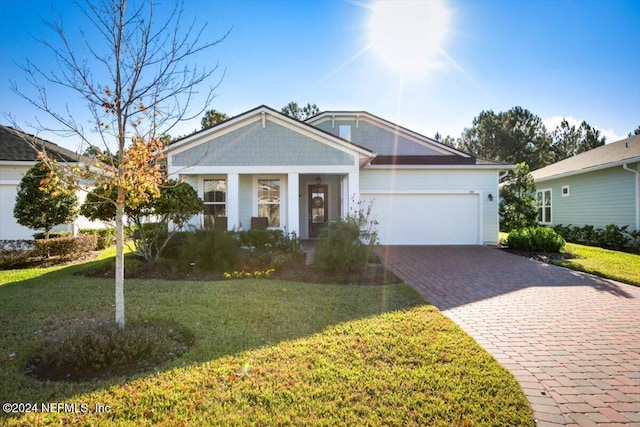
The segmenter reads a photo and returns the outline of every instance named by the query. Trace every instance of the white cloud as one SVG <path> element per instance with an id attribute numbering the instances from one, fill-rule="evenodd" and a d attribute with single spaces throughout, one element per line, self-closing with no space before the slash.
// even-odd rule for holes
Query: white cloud
<path id="1" fill-rule="evenodd" d="M 569 124 L 574 126 L 579 127 L 583 120 L 581 119 L 576 119 L 570 116 L 569 117 L 555 116 L 550 118 L 542 120 L 548 131 L 552 132 L 558 126 L 559 126 L 563 119 L 566 119 Z M 596 125 L 589 123 L 592 127 L 599 131 L 602 136 L 606 137 L 606 143 L 616 142 L 622 139 L 626 138 L 626 135 L 619 135 L 612 129 L 605 129 Z"/>

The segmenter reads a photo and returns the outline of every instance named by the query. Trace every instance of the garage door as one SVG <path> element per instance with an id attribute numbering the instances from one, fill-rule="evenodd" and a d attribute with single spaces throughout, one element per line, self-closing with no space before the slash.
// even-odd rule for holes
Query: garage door
<path id="1" fill-rule="evenodd" d="M 400 245 L 415 244 L 426 244 L 430 245 L 447 244 L 481 244 L 479 205 L 479 193 L 474 193 L 445 194 L 363 194 L 361 199 L 366 202 L 371 201 L 373 215 L 379 222 L 378 228 L 381 244 L 396 244 Z"/>

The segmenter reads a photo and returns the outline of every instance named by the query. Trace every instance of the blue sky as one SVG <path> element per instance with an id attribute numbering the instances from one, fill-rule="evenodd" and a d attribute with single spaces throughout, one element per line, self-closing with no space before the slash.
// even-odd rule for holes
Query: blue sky
<path id="1" fill-rule="evenodd" d="M 408 14 L 382 12 L 397 23 L 384 33 L 393 42 L 407 28 L 408 37 L 431 38 L 438 44 L 414 45 L 412 55 L 427 60 L 420 68 L 408 71 L 391 65 L 379 46 L 372 46 L 372 16 L 377 6 L 371 1 L 261 1 L 185 0 L 185 17 L 197 17 L 197 23 L 208 23 L 206 35 L 215 40 L 233 26 L 228 38 L 198 61 L 199 65 L 212 66 L 217 62 L 226 71 L 211 107 L 232 116 L 263 104 L 279 109 L 290 101 L 315 103 L 323 110 L 364 110 L 429 136 L 439 133 L 458 137 L 482 110 L 505 111 L 516 105 L 526 108 L 552 126 L 562 117 L 586 122 L 600 129 L 610 143 L 621 138 L 640 124 L 640 1 L 609 0 L 561 1 L 498 0 L 444 1 L 444 8 L 418 7 L 411 1 L 408 7 L 416 9 Z M 10 90 L 9 79 L 26 89 L 25 77 L 14 62 L 23 63 L 27 57 L 47 69 L 49 60 L 43 47 L 29 35 L 51 38 L 41 20 L 51 20 L 51 5 L 64 16 L 65 24 L 74 31 L 77 26 L 88 29 L 70 0 L 0 1 L 3 26 L 0 30 L 0 113 L 11 113 L 25 130 L 35 117 L 46 119 Z M 199 129 L 198 118 L 171 132 L 175 136 Z M 58 93 L 73 108 L 82 108 L 82 102 L 65 93 Z M 51 140 L 74 150 L 74 143 L 52 135 Z M 158 2 L 161 10 L 171 5 L 169 0 Z"/>

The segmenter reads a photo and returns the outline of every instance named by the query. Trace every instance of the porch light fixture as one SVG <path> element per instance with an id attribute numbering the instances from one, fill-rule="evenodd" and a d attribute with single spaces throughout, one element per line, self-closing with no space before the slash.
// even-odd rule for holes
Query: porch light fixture
<path id="1" fill-rule="evenodd" d="M 321 183 L 322 181 L 320 176 L 319 175 L 316 179 L 316 183 L 317 185 L 321 185 Z"/>
<path id="2" fill-rule="evenodd" d="M 488 199 L 490 202 L 493 201 L 493 197 L 494 198 L 492 194 L 490 192 L 488 195 Z"/>

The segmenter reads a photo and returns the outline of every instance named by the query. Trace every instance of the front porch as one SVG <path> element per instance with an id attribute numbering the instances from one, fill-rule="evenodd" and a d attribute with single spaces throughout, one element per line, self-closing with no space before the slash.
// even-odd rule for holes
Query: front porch
<path id="1" fill-rule="evenodd" d="M 334 172 L 320 171 L 316 173 L 236 173 L 220 174 L 180 175 L 180 178 L 196 188 L 205 205 L 204 213 L 192 219 L 190 225 L 196 227 L 204 227 L 207 222 L 218 228 L 230 230 L 245 230 L 258 227 L 272 229 L 280 229 L 288 233 L 295 232 L 301 239 L 311 239 L 316 238 L 321 229 L 331 220 L 346 216 L 358 201 L 359 190 L 358 185 L 359 181 L 358 172 Z"/>

